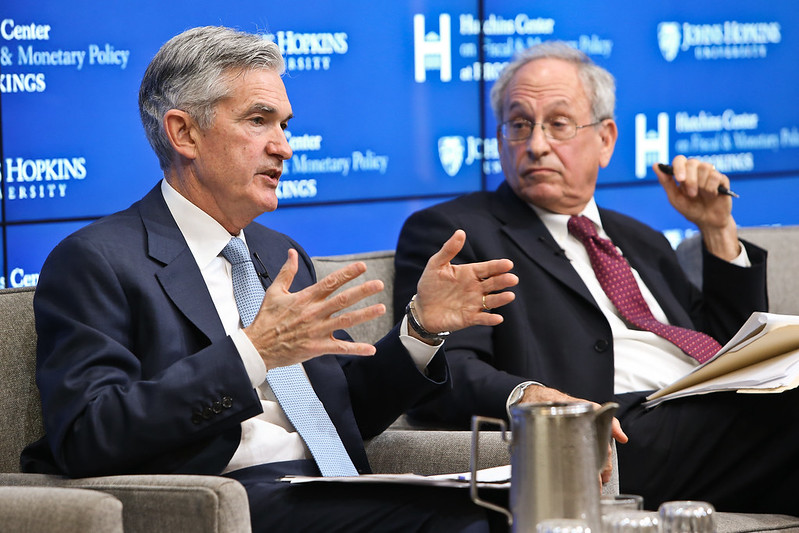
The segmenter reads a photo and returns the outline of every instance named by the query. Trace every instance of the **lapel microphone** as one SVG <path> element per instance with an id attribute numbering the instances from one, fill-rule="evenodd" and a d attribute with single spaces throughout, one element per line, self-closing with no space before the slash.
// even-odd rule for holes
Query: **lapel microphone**
<path id="1" fill-rule="evenodd" d="M 256 272 L 259 277 L 263 279 L 268 280 L 271 285 L 272 279 L 267 270 L 264 264 L 260 258 L 257 252 L 253 252 L 252 255 L 255 260 L 261 269 L 256 269 Z"/>
<path id="2" fill-rule="evenodd" d="M 568 261 L 568 257 L 566 255 L 565 250 L 553 244 L 549 241 L 543 236 L 539 236 L 537 239 L 547 247 L 553 251 L 554 255 L 562 258 Z"/>

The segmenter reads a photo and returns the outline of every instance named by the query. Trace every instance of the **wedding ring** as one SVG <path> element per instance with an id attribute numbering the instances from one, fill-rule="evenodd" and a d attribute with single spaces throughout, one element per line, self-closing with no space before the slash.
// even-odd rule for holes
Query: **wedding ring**
<path id="1" fill-rule="evenodd" d="M 490 309 L 486 304 L 486 295 L 483 295 L 482 298 L 482 306 L 483 310 L 488 311 L 490 311 Z"/>

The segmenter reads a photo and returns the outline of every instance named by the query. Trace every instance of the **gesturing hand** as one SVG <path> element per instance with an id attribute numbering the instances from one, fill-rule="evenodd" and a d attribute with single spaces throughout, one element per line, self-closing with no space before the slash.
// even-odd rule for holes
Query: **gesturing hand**
<path id="1" fill-rule="evenodd" d="M 382 303 L 332 316 L 361 300 L 383 290 L 383 283 L 377 279 L 346 289 L 332 298 L 328 297 L 343 285 L 364 273 L 367 266 L 362 262 L 356 262 L 333 272 L 316 283 L 296 293 L 288 292 L 298 269 L 298 253 L 292 249 L 288 251 L 288 258 L 266 293 L 258 313 L 252 323 L 244 331 L 261 355 L 267 369 L 299 363 L 323 354 L 374 355 L 375 349 L 371 344 L 343 341 L 333 337 L 333 331 L 340 329 L 345 329 L 383 315 L 387 310 Z"/>
<path id="2" fill-rule="evenodd" d="M 417 285 L 416 307 L 419 321 L 426 330 L 432 332 L 459 330 L 472 325 L 496 325 L 502 322 L 503 316 L 486 311 L 508 304 L 515 298 L 514 292 L 495 292 L 514 286 L 519 282 L 517 276 L 508 272 L 513 268 L 513 263 L 507 259 L 500 259 L 460 265 L 454 265 L 449 262 L 461 251 L 467 237 L 463 230 L 457 230 L 435 255 L 429 259 Z"/>

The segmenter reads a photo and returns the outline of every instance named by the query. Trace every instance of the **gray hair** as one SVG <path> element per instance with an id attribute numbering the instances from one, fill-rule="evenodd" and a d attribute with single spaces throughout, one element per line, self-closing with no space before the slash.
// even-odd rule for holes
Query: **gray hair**
<path id="1" fill-rule="evenodd" d="M 189 114 L 204 130 L 212 125 L 215 114 L 215 105 L 229 94 L 229 79 L 231 75 L 253 70 L 270 70 L 282 75 L 285 68 L 284 61 L 277 45 L 259 36 L 223 27 L 209 26 L 190 29 L 174 37 L 162 46 L 147 68 L 142 81 L 139 93 L 139 111 L 146 135 L 158 158 L 162 170 L 168 170 L 174 153 L 163 127 L 163 116 L 171 109 L 180 109 Z"/>
<path id="2" fill-rule="evenodd" d="M 614 117 L 615 101 L 615 79 L 608 71 L 594 63 L 587 55 L 562 41 L 546 41 L 530 47 L 516 54 L 513 59 L 503 70 L 491 89 L 490 98 L 493 111 L 498 123 L 503 122 L 503 102 L 508 85 L 518 70 L 526 64 L 536 59 L 551 58 L 562 60 L 575 65 L 590 103 L 592 118 L 594 122 L 604 119 Z"/>

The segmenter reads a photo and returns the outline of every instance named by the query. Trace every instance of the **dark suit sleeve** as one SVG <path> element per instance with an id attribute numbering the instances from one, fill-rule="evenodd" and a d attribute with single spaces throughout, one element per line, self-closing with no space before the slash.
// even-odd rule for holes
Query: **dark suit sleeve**
<path id="1" fill-rule="evenodd" d="M 729 340 L 754 311 L 768 311 L 767 282 L 767 252 L 763 249 L 742 240 L 751 263 L 751 267 L 739 267 L 710 254 L 703 245 L 703 330 L 707 331 L 723 344 Z"/>
<path id="2" fill-rule="evenodd" d="M 150 472 L 172 472 L 219 473 L 237 447 L 241 422 L 262 410 L 242 363 L 229 337 L 199 342 L 197 332 L 162 299 L 152 297 L 162 292 L 140 263 L 125 267 L 125 260 L 110 256 L 91 241 L 72 236 L 55 248 L 43 268 L 34 301 L 38 339 L 37 381 L 40 390 L 47 437 L 58 471 L 71 476 Z M 215 445 L 223 447 L 199 465 L 191 463 Z M 140 283 L 128 282 L 136 276 Z"/>
<path id="3" fill-rule="evenodd" d="M 506 418 L 505 403 L 512 389 L 526 378 L 501 370 L 490 363 L 495 360 L 493 328 L 485 326 L 475 326 L 453 333 L 444 344 L 452 375 L 452 389 L 413 410 L 410 415 L 421 420 L 467 428 L 473 414 Z M 460 264 L 491 259 L 495 257 L 477 257 L 470 241 L 470 235 L 474 237 L 467 224 L 438 210 L 425 210 L 412 214 L 402 228 L 398 242 L 395 259 L 394 312 L 399 317 L 404 311 L 405 306 L 416 291 L 416 285 L 430 256 L 437 252 L 456 229 L 466 229 L 467 236 L 464 248 L 452 262 Z"/>

